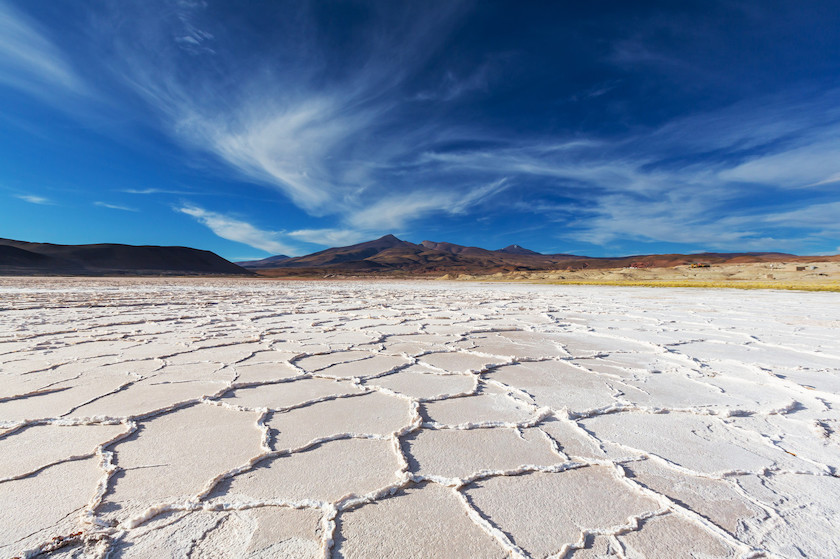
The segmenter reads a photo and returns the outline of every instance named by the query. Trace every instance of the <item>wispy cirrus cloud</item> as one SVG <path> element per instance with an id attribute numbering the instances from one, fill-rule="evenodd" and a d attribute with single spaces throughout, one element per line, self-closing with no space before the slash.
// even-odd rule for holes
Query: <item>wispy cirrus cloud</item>
<path id="1" fill-rule="evenodd" d="M 137 189 L 130 188 L 122 190 L 122 192 L 130 194 L 143 195 L 169 194 L 178 195 L 195 195 L 200 193 L 191 191 L 170 189 L 152 188 Z"/>
<path id="2" fill-rule="evenodd" d="M 323 229 L 305 229 L 288 232 L 288 236 L 298 240 L 327 247 L 344 246 L 355 244 L 369 239 L 369 234 L 357 230 L 347 229 L 341 229 L 325 228 Z"/>
<path id="3" fill-rule="evenodd" d="M 202 3 L 180 3 L 169 19 L 152 16 L 147 3 L 131 4 L 137 27 L 117 39 L 118 62 L 113 65 L 123 83 L 155 110 L 172 135 L 184 144 L 213 154 L 245 178 L 279 189 L 311 216 L 333 215 L 349 223 L 353 216 L 396 191 L 412 194 L 426 189 L 406 175 L 403 164 L 425 145 L 448 140 L 452 134 L 438 124 L 406 129 L 406 82 L 425 62 L 464 10 L 464 2 L 442 2 L 435 11 L 385 4 L 370 8 L 373 29 L 355 38 L 353 70 L 333 59 L 310 29 L 316 28 L 316 4 L 308 4 L 295 10 L 295 17 L 281 23 L 285 29 L 269 52 L 257 54 L 213 49 L 212 44 L 225 38 L 226 29 L 218 28 L 218 22 L 206 21 Z M 462 80 L 455 80 L 450 72 L 444 74 L 445 97 L 459 96 L 481 88 L 490 69 L 487 64 Z M 194 45 L 199 41 L 207 50 L 185 52 L 184 44 Z"/>
<path id="4" fill-rule="evenodd" d="M 96 8 L 87 52 L 102 52 L 96 86 L 139 110 L 134 117 L 185 149 L 191 165 L 235 197 L 256 184 L 276 190 L 302 210 L 296 217 L 324 217 L 296 231 L 262 230 L 215 207 L 182 210 L 219 234 L 287 252 L 298 243 L 346 244 L 388 232 L 406 233 L 438 218 L 449 220 L 495 209 L 509 223 L 533 218 L 553 228 L 548 235 L 608 247 L 622 239 L 691 244 L 736 249 L 781 239 L 825 201 L 831 202 L 840 172 L 840 90 L 804 82 L 741 96 L 729 92 L 696 105 L 697 93 L 674 90 L 696 86 L 690 52 L 661 38 L 658 9 L 639 7 L 641 28 L 594 37 L 601 47 L 579 66 L 597 70 L 574 90 L 547 74 L 566 67 L 574 75 L 578 64 L 552 60 L 541 42 L 517 33 L 498 43 L 489 34 L 478 48 L 458 40 L 466 22 L 480 36 L 481 22 L 470 18 L 471 2 L 381 3 L 352 7 L 338 29 L 332 6 L 317 2 L 279 2 L 231 11 L 197 0 L 126 0 L 117 6 Z M 0 70 L 18 89 L 53 82 L 61 92 L 86 89 L 72 69 L 83 64 L 57 49 L 35 19 L 1 0 L 0 51 Z M 161 188 L 126 189 L 137 195 L 201 195 L 201 189 Z M 708 63 L 698 82 L 730 79 Z M 817 234 L 816 221 L 797 230 L 800 239 Z M 29 52 L 37 53 L 32 65 L 16 74 L 8 68 L 23 65 Z M 653 111 L 649 92 L 668 102 Z M 688 38 L 703 43 L 706 29 Z M 683 18 L 704 18 L 689 8 Z M 271 33 L 252 25 L 264 20 Z M 717 20 L 705 23 L 718 33 Z"/>
<path id="5" fill-rule="evenodd" d="M 413 98 L 420 101 L 451 101 L 460 97 L 465 94 L 480 91 L 485 91 L 489 88 L 493 66 L 491 62 L 486 62 L 477 68 L 462 76 L 458 76 L 452 71 L 445 72 L 439 84 L 433 89 L 422 91 Z"/>
<path id="6" fill-rule="evenodd" d="M 15 195 L 15 197 L 27 202 L 34 204 L 43 205 L 56 205 L 53 201 L 45 197 L 36 195 Z"/>
<path id="7" fill-rule="evenodd" d="M 303 229 L 291 231 L 269 231 L 261 229 L 240 218 L 217 212 L 210 211 L 191 203 L 174 208 L 179 212 L 190 216 L 207 227 L 217 236 L 253 247 L 274 254 L 296 255 L 305 252 L 296 243 L 314 244 L 328 247 L 354 244 L 369 239 L 369 232 L 350 229 L 324 228 L 318 229 Z"/>
<path id="8" fill-rule="evenodd" d="M 281 232 L 262 230 L 243 220 L 234 218 L 223 214 L 206 210 L 197 206 L 189 205 L 174 208 L 179 212 L 190 216 L 213 231 L 219 237 L 244 244 L 274 254 L 299 254 L 298 250 L 286 244 L 280 240 Z"/>
<path id="9" fill-rule="evenodd" d="M 204 3 L 180 2 L 167 18 L 152 17 L 147 3 L 129 5 L 137 26 L 116 40 L 120 79 L 156 112 L 169 133 L 184 144 L 212 154 L 244 178 L 278 189 L 311 216 L 331 217 L 337 226 L 283 234 L 285 239 L 322 244 L 356 241 L 366 235 L 403 230 L 433 215 L 463 215 L 489 199 L 508 204 L 514 189 L 473 185 L 516 184 L 521 197 L 509 206 L 520 208 L 539 197 L 551 203 L 530 203 L 533 209 L 562 206 L 562 211 L 543 210 L 542 217 L 567 223 L 561 235 L 606 246 L 618 238 L 689 242 L 692 235 L 730 247 L 761 235 L 759 225 L 747 219 L 754 208 L 744 201 L 762 184 L 776 191 L 821 183 L 840 172 L 832 157 L 838 147 L 838 92 L 791 91 L 671 119 L 655 127 L 632 129 L 623 134 L 550 134 L 527 130 L 510 135 L 477 122 L 432 115 L 418 126 L 417 105 L 451 104 L 477 94 L 484 95 L 502 57 L 490 56 L 472 70 L 445 68 L 411 94 L 411 82 L 465 11 L 457 2 L 431 17 L 431 11 L 380 7 L 369 10 L 369 22 L 354 39 L 353 56 L 338 56 L 319 40 L 317 6 L 309 3 L 284 25 L 280 40 L 263 53 L 214 48 L 227 43 L 227 29 L 207 17 Z M 639 37 L 617 41 L 608 61 L 620 66 L 643 64 L 683 74 L 682 62 L 658 53 Z M 580 98 L 599 98 L 625 82 L 608 80 L 583 90 Z M 686 220 L 693 224 L 693 234 L 682 234 Z M 733 218 L 724 231 L 719 215 Z"/>
<path id="10" fill-rule="evenodd" d="M 64 94 L 83 94 L 87 92 L 87 87 L 74 71 L 63 54 L 48 38 L 35 22 L 4 0 L 0 0 L 0 84 L 11 87 L 51 102 L 61 102 L 56 93 L 56 87 Z"/>
<path id="11" fill-rule="evenodd" d="M 620 240 L 661 241 L 690 244 L 699 242 L 718 249 L 734 249 L 793 246 L 779 226 L 792 227 L 798 219 L 803 227 L 817 226 L 825 215 L 825 204 L 814 203 L 835 187 L 840 173 L 840 89 L 815 94 L 800 92 L 766 97 L 714 111 L 707 111 L 671 121 L 660 127 L 612 139 L 577 140 L 552 146 L 540 141 L 520 141 L 514 145 L 497 145 L 487 148 L 425 152 L 419 157 L 424 164 L 438 164 L 454 172 L 503 174 L 532 184 L 532 201 L 517 201 L 516 208 L 555 217 L 558 223 L 565 223 L 564 237 L 607 247 Z M 559 195 L 564 203 L 550 201 Z M 812 214 L 821 219 L 804 219 Z"/>
<path id="12" fill-rule="evenodd" d="M 124 211 L 134 212 L 138 212 L 138 209 L 122 205 L 103 202 L 101 201 L 95 201 L 94 205 L 105 208 L 110 209 Z"/>
<path id="13" fill-rule="evenodd" d="M 814 204 L 791 210 L 764 215 L 758 218 L 767 223 L 779 224 L 789 227 L 815 229 L 826 235 L 840 236 L 840 202 L 827 202 Z"/>
<path id="14" fill-rule="evenodd" d="M 466 191 L 450 190 L 420 191 L 386 197 L 348 216 L 346 221 L 352 226 L 367 231 L 391 231 L 400 230 L 413 220 L 421 219 L 431 214 L 440 213 L 451 214 L 462 214 L 475 205 L 505 189 L 508 185 L 508 180 L 504 178 L 492 183 L 472 188 Z"/>

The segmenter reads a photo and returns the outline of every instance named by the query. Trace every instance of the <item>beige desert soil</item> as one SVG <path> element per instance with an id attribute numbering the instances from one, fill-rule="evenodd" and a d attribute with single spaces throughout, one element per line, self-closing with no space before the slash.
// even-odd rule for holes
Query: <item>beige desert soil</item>
<path id="1" fill-rule="evenodd" d="M 470 274 L 446 275 L 440 279 L 523 281 L 543 283 L 586 283 L 608 285 L 630 285 L 639 284 L 649 286 L 682 287 L 726 287 L 794 289 L 840 291 L 840 261 L 815 261 L 811 262 L 778 262 L 722 264 L 705 267 L 693 267 L 688 265 L 672 267 L 590 269 L 499 273 L 490 275 Z"/>
<path id="2" fill-rule="evenodd" d="M 261 279 L 0 278 L 0 558 L 94 559 L 203 558 L 517 558 L 840 557 L 840 306 L 835 293 L 409 281 L 293 282 Z"/>

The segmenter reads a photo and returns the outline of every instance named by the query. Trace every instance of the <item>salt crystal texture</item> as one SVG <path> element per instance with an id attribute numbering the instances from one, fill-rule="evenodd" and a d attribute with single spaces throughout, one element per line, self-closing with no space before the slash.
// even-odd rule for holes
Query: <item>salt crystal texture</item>
<path id="1" fill-rule="evenodd" d="M 618 557 L 840 557 L 840 343 L 840 306 L 834 293 L 407 282 L 294 282 L 208 279 L 0 279 L 0 557 L 134 558 L 157 557 L 459 557 Z"/>

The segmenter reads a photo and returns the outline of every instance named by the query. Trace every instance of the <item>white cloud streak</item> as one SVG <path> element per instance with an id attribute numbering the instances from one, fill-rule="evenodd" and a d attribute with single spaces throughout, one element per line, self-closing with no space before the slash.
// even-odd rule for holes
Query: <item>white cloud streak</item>
<path id="1" fill-rule="evenodd" d="M 369 9 L 372 23 L 340 66 L 328 60 L 331 52 L 318 42 L 308 3 L 297 7 L 266 52 L 224 41 L 229 28 L 204 19 L 204 2 L 184 0 L 171 4 L 127 0 L 114 9 L 114 21 L 131 21 L 117 37 L 108 21 L 96 27 L 102 52 L 113 52 L 106 74 L 150 107 L 161 128 L 185 146 L 211 154 L 239 177 L 276 188 L 311 216 L 330 216 L 335 226 L 286 232 L 261 230 L 242 220 L 189 205 L 177 209 L 211 228 L 217 235 L 272 252 L 294 253 L 289 243 L 348 244 L 381 233 L 401 230 L 431 216 L 463 216 L 491 200 L 505 202 L 507 190 L 523 194 L 512 208 L 530 208 L 558 221 L 557 234 L 606 246 L 620 239 L 697 243 L 731 249 L 773 240 L 772 230 L 810 225 L 833 231 L 815 200 L 836 187 L 840 171 L 840 90 L 813 92 L 792 90 L 673 120 L 654 129 L 639 129 L 611 137 L 514 134 L 450 116 L 417 119 L 416 107 L 459 100 L 488 91 L 494 72 L 493 61 L 461 74 L 443 68 L 438 80 L 421 80 L 424 89 L 410 91 L 407 84 L 424 70 L 428 54 L 444 44 L 462 9 L 460 2 L 444 2 L 436 9 L 392 8 L 401 3 L 383 3 Z M 79 93 L 86 90 L 65 57 L 35 24 L 4 0 L 0 0 L 0 84 L 35 94 L 53 89 Z M 617 43 L 612 60 L 625 64 L 675 65 L 637 42 Z M 137 194 L 180 194 L 172 190 L 150 188 L 125 191 Z"/>
<path id="2" fill-rule="evenodd" d="M 124 211 L 134 212 L 138 212 L 140 210 L 126 206 L 115 204 L 108 203 L 100 201 L 95 201 L 94 205 L 105 208 L 110 209 Z"/>
<path id="3" fill-rule="evenodd" d="M 779 153 L 775 153 L 753 159 L 718 174 L 719 178 L 725 181 L 735 181 L 778 185 L 790 188 L 804 188 L 830 184 L 838 181 L 838 172 L 840 172 L 840 136 L 830 136 L 826 137 L 810 138 L 807 144 Z"/>
<path id="4" fill-rule="evenodd" d="M 763 222 L 783 225 L 789 227 L 796 227 L 819 228 L 824 233 L 840 237 L 840 202 L 829 202 L 827 203 L 814 204 L 793 210 L 768 214 L 760 217 Z"/>
<path id="5" fill-rule="evenodd" d="M 315 35 L 302 31 L 310 28 L 310 6 L 299 6 L 277 46 L 277 53 L 247 54 L 248 61 L 218 48 L 191 52 L 188 59 L 183 58 L 184 45 L 208 45 L 226 31 L 204 28 L 203 7 L 200 3 L 180 3 L 169 21 L 150 10 L 145 2 L 135 11 L 136 28 L 116 39 L 116 58 L 112 70 L 158 114 L 170 133 L 184 144 L 211 153 L 247 179 L 279 189 L 298 206 L 313 216 L 339 216 L 339 220 L 351 224 L 354 216 L 399 189 L 419 198 L 424 186 L 411 184 L 400 168 L 424 143 L 440 141 L 447 132 L 434 125 L 397 130 L 392 127 L 405 100 L 399 92 L 407 76 L 423 63 L 463 9 L 464 2 L 443 2 L 434 10 L 407 8 L 385 3 L 370 10 L 379 27 L 354 44 L 355 70 L 325 68 L 322 46 Z M 488 69 L 483 67 L 463 80 L 446 77 L 446 97 L 460 96 L 483 87 Z M 196 65 L 205 72 L 194 72 Z"/>
<path id="6" fill-rule="evenodd" d="M 244 244 L 274 254 L 286 254 L 291 255 L 299 253 L 295 249 L 280 240 L 280 232 L 262 230 L 245 221 L 214 212 L 192 205 L 185 205 L 174 209 L 179 212 L 190 216 L 210 229 L 213 233 L 222 238 Z"/>
<path id="7" fill-rule="evenodd" d="M 166 194 L 171 194 L 190 195 L 201 194 L 196 192 L 176 190 L 155 188 L 147 188 L 143 189 L 125 189 L 121 191 L 129 194 L 143 195 Z"/>
<path id="8" fill-rule="evenodd" d="M 327 247 L 344 246 L 355 244 L 364 241 L 369 240 L 369 235 L 363 232 L 347 229 L 336 229 L 327 228 L 323 229 L 305 229 L 288 232 L 288 236 L 301 241 Z"/>
<path id="9" fill-rule="evenodd" d="M 45 197 L 34 195 L 15 195 L 15 197 L 25 201 L 33 204 L 44 205 L 54 205 L 54 203 L 49 199 Z"/>
<path id="10" fill-rule="evenodd" d="M 435 213 L 462 214 L 472 207 L 501 191 L 507 186 L 507 179 L 501 179 L 493 183 L 471 189 L 464 193 L 452 190 L 418 191 L 400 195 L 390 196 L 374 203 L 348 217 L 347 222 L 355 227 L 366 230 L 389 231 L 401 230 L 408 223 Z"/>
<path id="11" fill-rule="evenodd" d="M 0 0 L 0 84 L 17 89 L 51 102 L 58 102 L 55 93 L 55 88 L 59 88 L 64 95 L 68 93 L 83 94 L 87 88 L 74 72 L 60 51 L 48 40 L 35 23 L 4 0 Z"/>
<path id="12" fill-rule="evenodd" d="M 330 155 L 339 153 L 343 142 L 365 127 L 370 117 L 364 114 L 342 115 L 341 105 L 331 98 L 309 99 L 289 108 L 270 110 L 272 102 L 267 98 L 258 103 L 264 109 L 243 117 L 246 121 L 235 126 L 212 119 L 199 119 L 184 121 L 179 130 L 194 142 L 208 142 L 205 146 L 248 176 L 278 186 L 299 206 L 313 213 L 330 213 L 330 205 L 340 206 L 342 196 L 350 194 L 353 185 L 342 185 L 339 177 L 329 171 Z"/>

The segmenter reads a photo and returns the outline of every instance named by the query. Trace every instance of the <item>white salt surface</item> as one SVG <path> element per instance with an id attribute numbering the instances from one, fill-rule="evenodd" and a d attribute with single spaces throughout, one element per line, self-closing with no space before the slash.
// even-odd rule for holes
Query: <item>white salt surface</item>
<path id="1" fill-rule="evenodd" d="M 0 557 L 478 557 L 840 557 L 840 297 L 827 293 L 406 282 L 293 282 L 244 280 L 22 279 L 0 279 Z"/>

